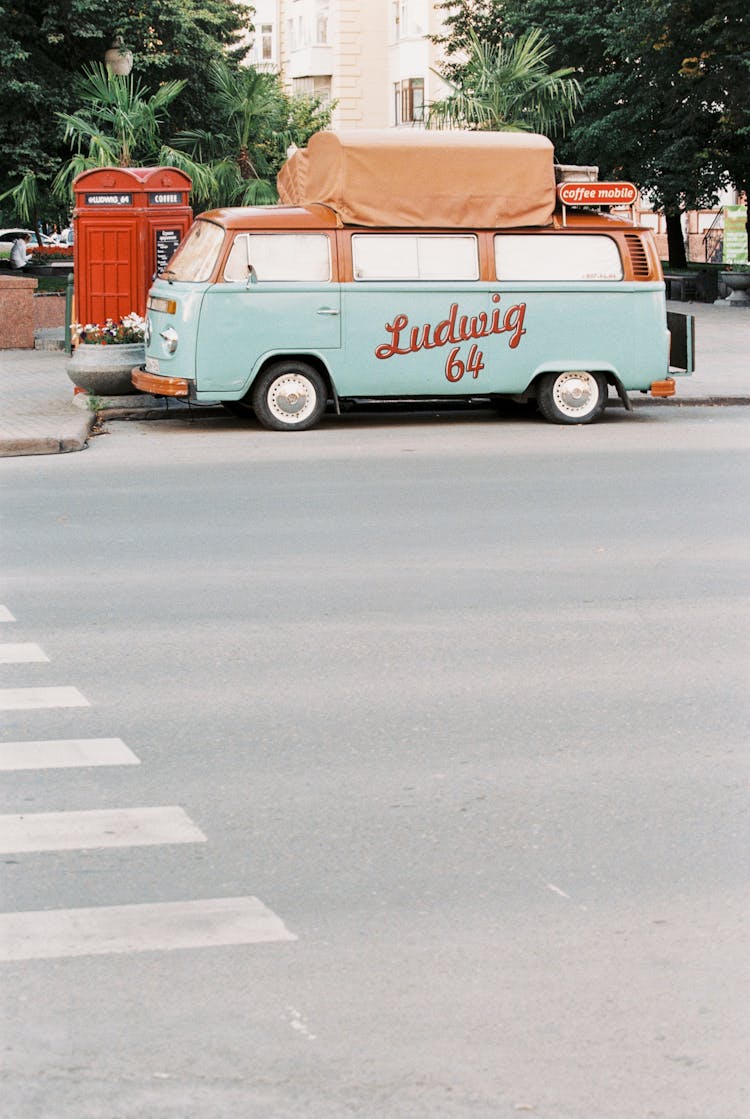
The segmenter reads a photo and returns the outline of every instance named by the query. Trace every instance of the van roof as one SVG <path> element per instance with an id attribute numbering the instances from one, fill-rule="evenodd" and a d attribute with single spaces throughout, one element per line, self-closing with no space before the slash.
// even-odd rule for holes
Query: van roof
<path id="1" fill-rule="evenodd" d="M 232 231 L 253 229 L 264 230 L 321 230 L 344 227 L 339 215 L 330 207 L 320 204 L 311 204 L 307 206 L 279 205 L 219 208 L 196 215 L 196 220 L 208 220 L 213 221 Z M 523 230 L 541 232 L 545 230 L 552 232 L 567 229 L 580 231 L 622 228 L 634 229 L 639 227 L 637 222 L 633 224 L 629 213 L 615 211 L 603 213 L 592 210 L 568 210 L 564 217 L 560 209 L 554 213 L 552 223 L 546 227 L 532 226 L 518 227 L 516 231 Z M 412 226 L 387 226 L 388 230 L 401 231 L 414 230 Z M 346 226 L 352 230 L 370 228 L 362 226 Z M 451 231 L 443 227 L 433 226 L 446 234 Z M 480 226 L 476 229 L 493 229 L 494 227 Z M 423 225 L 423 230 L 431 227 Z"/>
<path id="2" fill-rule="evenodd" d="M 279 206 L 275 205 L 243 207 L 231 207 L 219 208 L 196 215 L 196 219 L 212 220 L 231 230 L 244 229 L 249 227 L 295 229 L 325 229 L 341 227 L 342 223 L 339 217 L 330 207 L 320 204 L 312 204 L 305 206 Z"/>

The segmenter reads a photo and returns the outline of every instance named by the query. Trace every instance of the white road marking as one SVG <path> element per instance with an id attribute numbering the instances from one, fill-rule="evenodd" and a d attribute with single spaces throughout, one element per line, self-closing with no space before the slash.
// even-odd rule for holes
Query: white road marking
<path id="1" fill-rule="evenodd" d="M 10 611 L 4 605 L 0 605 L 0 622 L 12 622 L 16 620 Z"/>
<path id="2" fill-rule="evenodd" d="M 560 896 L 569 899 L 570 895 L 554 884 L 548 883 L 546 887 L 555 893 Z"/>
<path id="3" fill-rule="evenodd" d="M 19 741 L 0 744 L 0 771 L 98 766 L 139 765 L 141 760 L 118 738 L 102 738 L 98 739 L 77 739 L 34 741 Z"/>
<path id="4" fill-rule="evenodd" d="M 37 814 L 0 816 L 0 853 L 7 853 L 104 848 L 199 842 L 206 842 L 206 837 L 181 808 L 176 806 L 61 812 Z"/>
<path id="5" fill-rule="evenodd" d="M 253 896 L 246 897 L 108 907 L 0 914 L 0 961 L 22 960 L 250 944 L 277 941 L 293 941 L 298 938 L 288 931 L 279 917 Z"/>
<path id="6" fill-rule="evenodd" d="M 89 702 L 75 687 L 28 687 L 12 689 L 0 689 L 0 710 L 27 710 L 47 708 L 74 707 L 90 706 Z"/>
<path id="7" fill-rule="evenodd" d="M 30 663 L 49 662 L 48 658 L 39 645 L 32 643 L 5 643 L 0 645 L 0 664 Z"/>

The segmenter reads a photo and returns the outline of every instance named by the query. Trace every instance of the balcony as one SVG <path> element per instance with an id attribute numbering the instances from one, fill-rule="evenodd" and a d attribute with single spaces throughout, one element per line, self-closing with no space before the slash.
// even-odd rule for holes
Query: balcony
<path id="1" fill-rule="evenodd" d="M 312 45 L 292 50 L 289 56 L 288 77 L 292 79 L 302 77 L 322 75 L 332 75 L 334 68 L 334 54 L 333 47 L 329 45 Z"/>

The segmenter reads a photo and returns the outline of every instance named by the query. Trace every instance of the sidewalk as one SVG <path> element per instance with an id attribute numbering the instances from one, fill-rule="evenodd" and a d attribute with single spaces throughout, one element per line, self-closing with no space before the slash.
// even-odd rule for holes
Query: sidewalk
<path id="1" fill-rule="evenodd" d="M 80 450 L 85 447 L 97 417 L 88 410 L 85 395 L 74 396 L 73 386 L 64 370 L 69 356 L 60 349 L 0 350 L 0 457 L 58 453 Z M 689 404 L 750 404 L 750 310 L 697 303 L 669 302 L 668 309 L 693 314 L 696 319 L 697 372 L 691 377 L 677 378 L 677 393 L 674 398 L 658 401 L 646 396 L 630 395 L 635 407 L 646 405 L 672 407 Z M 186 405 L 170 402 L 168 412 L 164 402 L 152 397 L 121 397 L 116 407 L 105 409 L 102 414 L 105 419 L 132 418 L 151 419 L 177 415 L 188 410 Z M 54 339 L 39 344 L 54 345 Z"/>

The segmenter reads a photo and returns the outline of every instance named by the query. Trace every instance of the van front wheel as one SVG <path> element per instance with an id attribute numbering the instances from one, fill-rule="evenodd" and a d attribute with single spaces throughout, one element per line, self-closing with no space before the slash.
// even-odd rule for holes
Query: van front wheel
<path id="1" fill-rule="evenodd" d="M 537 403 L 542 416 L 550 422 L 561 424 L 582 424 L 589 423 L 596 419 L 605 408 L 608 394 L 607 382 L 601 374 L 587 371 L 568 371 L 560 373 L 547 373 L 540 379 L 537 391 Z"/>
<path id="2" fill-rule="evenodd" d="M 325 411 L 327 396 L 324 380 L 315 369 L 303 362 L 287 361 L 275 364 L 260 376 L 254 386 L 252 394 L 253 407 L 258 420 L 266 427 L 276 430 L 305 430 L 317 423 Z"/>

